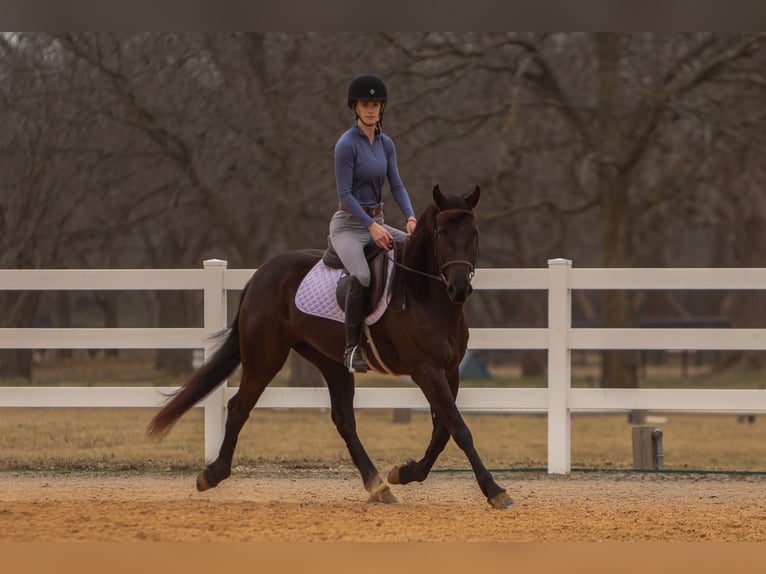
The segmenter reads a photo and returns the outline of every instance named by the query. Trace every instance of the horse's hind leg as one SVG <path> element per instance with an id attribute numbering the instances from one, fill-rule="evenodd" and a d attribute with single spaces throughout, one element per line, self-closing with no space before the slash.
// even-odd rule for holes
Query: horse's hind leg
<path id="1" fill-rule="evenodd" d="M 198 475 L 196 483 L 198 491 L 203 491 L 216 486 L 231 474 L 232 461 L 239 434 L 257 401 L 266 387 L 283 366 L 289 351 L 289 346 L 282 349 L 275 349 L 272 344 L 269 354 L 261 353 L 259 357 L 252 359 L 243 358 L 242 375 L 239 389 L 229 402 L 225 427 L 225 434 L 216 460 L 210 464 Z"/>
<path id="2" fill-rule="evenodd" d="M 345 442 L 353 462 L 360 472 L 365 488 L 370 494 L 368 502 L 376 502 L 393 503 L 397 502 L 389 487 L 381 478 L 378 470 L 369 457 L 361 442 L 357 433 L 353 404 L 354 388 L 354 377 L 342 364 L 334 362 L 306 344 L 296 345 L 295 350 L 317 367 L 323 375 L 327 383 L 331 401 L 331 413 L 332 419 L 339 433 Z"/>

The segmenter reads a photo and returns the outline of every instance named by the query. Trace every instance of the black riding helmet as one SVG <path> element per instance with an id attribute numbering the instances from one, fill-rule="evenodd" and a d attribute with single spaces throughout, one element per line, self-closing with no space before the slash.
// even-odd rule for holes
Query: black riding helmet
<path id="1" fill-rule="evenodd" d="M 353 103 L 356 101 L 381 101 L 382 105 L 379 117 L 379 126 L 382 126 L 383 112 L 385 108 L 387 100 L 387 92 L 386 87 L 383 81 L 377 77 L 372 75 L 360 75 L 353 79 L 349 86 L 347 103 L 349 108 L 353 110 Z"/>
<path id="2" fill-rule="evenodd" d="M 386 87 L 382 80 L 375 76 L 371 75 L 361 75 L 354 78 L 348 88 L 348 106 L 351 110 L 354 101 L 380 101 L 385 104 L 387 100 L 387 92 Z"/>

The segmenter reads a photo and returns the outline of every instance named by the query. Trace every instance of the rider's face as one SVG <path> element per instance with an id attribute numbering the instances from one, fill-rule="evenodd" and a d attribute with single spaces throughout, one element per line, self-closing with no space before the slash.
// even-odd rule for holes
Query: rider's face
<path id="1" fill-rule="evenodd" d="M 359 118 L 367 125 L 374 125 L 379 121 L 382 108 L 382 102 L 376 101 L 357 101 L 355 104 L 355 111 Z"/>

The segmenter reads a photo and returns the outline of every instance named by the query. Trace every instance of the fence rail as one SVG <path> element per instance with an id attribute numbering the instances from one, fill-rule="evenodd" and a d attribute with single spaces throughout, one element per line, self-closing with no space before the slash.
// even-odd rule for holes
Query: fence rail
<path id="1" fill-rule="evenodd" d="M 766 350 L 766 329 L 660 329 L 652 328 L 618 329 L 573 328 L 571 318 L 572 290 L 701 290 L 743 290 L 766 289 L 766 269 L 573 269 L 569 260 L 552 259 L 547 269 L 478 269 L 473 287 L 486 290 L 546 290 L 548 295 L 548 320 L 546 328 L 470 328 L 469 349 L 543 349 L 548 351 L 548 388 L 465 388 L 460 391 L 458 402 L 461 409 L 515 412 L 534 411 L 548 413 L 548 473 L 565 475 L 571 471 L 571 413 L 582 411 L 619 411 L 640 409 L 670 412 L 766 412 L 766 390 L 632 389 L 584 389 L 571 387 L 571 350 L 653 349 L 662 350 Z M 225 260 L 207 260 L 201 270 L 0 270 L 0 290 L 28 291 L 41 290 L 201 290 L 204 294 L 204 326 L 200 328 L 156 329 L 0 329 L 0 348 L 15 349 L 96 348 L 151 349 L 178 348 L 203 349 L 207 358 L 213 350 L 210 336 L 227 326 L 226 292 L 241 289 L 254 270 L 228 269 Z M 158 407 L 173 387 L 0 387 L 0 407 Z M 205 411 L 205 460 L 214 460 L 223 436 L 226 404 L 237 388 L 222 385 L 198 405 Z M 356 408 L 428 408 L 420 389 L 414 388 L 359 388 L 355 394 Z M 258 403 L 259 408 L 311 408 L 331 406 L 326 388 L 267 388 Z"/>

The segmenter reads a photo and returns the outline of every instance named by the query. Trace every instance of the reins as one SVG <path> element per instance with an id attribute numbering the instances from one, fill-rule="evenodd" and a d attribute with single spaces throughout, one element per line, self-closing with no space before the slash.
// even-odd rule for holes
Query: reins
<path id="1" fill-rule="evenodd" d="M 394 260 L 394 265 L 402 269 L 425 277 L 439 281 L 443 283 L 446 281 L 443 275 L 438 275 L 431 274 L 415 269 L 404 264 Z"/>
<path id="2" fill-rule="evenodd" d="M 457 260 L 449 261 L 443 264 L 440 263 L 440 267 L 441 271 L 440 275 L 431 274 L 415 269 L 404 264 L 394 260 L 394 265 L 405 270 L 425 277 L 439 281 L 446 284 L 446 278 L 443 272 L 447 267 L 458 264 L 469 266 L 471 276 L 474 276 L 475 266 L 473 262 L 466 260 Z"/>

